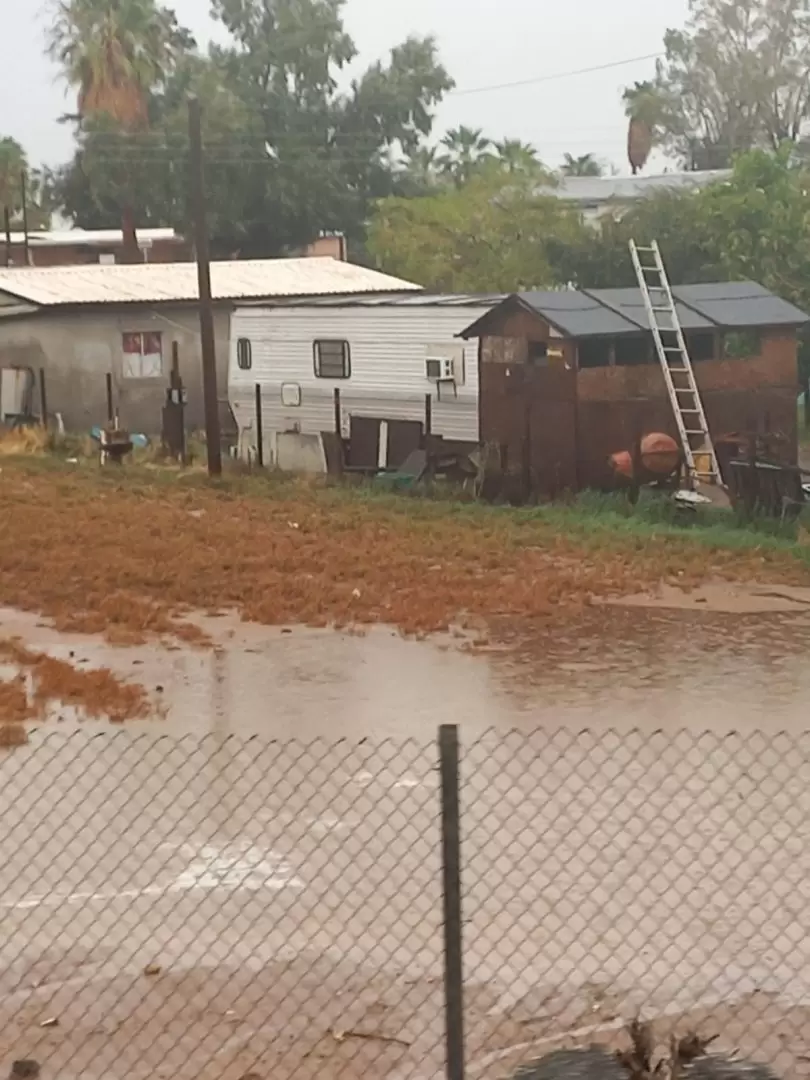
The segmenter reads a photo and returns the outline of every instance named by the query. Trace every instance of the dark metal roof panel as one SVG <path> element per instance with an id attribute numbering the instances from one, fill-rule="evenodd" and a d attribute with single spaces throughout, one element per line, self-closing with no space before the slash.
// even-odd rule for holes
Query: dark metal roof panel
<path id="1" fill-rule="evenodd" d="M 586 290 L 592 297 L 616 311 L 635 324 L 636 329 L 649 332 L 650 326 L 642 296 L 639 288 L 615 288 L 610 289 Z M 715 324 L 696 311 L 679 301 L 674 289 L 678 315 L 682 328 L 687 331 L 714 330 Z"/>
<path id="2" fill-rule="evenodd" d="M 780 326 L 793 327 L 800 326 L 810 321 L 810 317 L 795 306 L 776 296 L 756 282 L 738 282 L 701 284 L 674 287 L 672 294 L 720 327 L 763 327 Z"/>
<path id="3" fill-rule="evenodd" d="M 608 335 L 617 335 L 638 332 L 639 327 L 585 292 L 573 290 L 558 290 L 560 291 L 526 292 L 518 294 L 520 301 L 568 336 L 575 338 Z"/>
<path id="4" fill-rule="evenodd" d="M 240 303 L 240 307 L 270 307 L 274 306 L 287 307 L 295 306 L 305 307 L 376 308 L 380 307 L 433 308 L 494 307 L 506 298 L 504 294 L 431 294 L 424 292 L 397 294 L 354 294 L 314 297 L 288 298 L 277 300 L 248 301 Z"/>

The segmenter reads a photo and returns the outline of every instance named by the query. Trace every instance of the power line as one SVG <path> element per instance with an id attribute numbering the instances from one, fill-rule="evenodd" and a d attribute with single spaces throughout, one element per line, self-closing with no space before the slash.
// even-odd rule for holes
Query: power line
<path id="1" fill-rule="evenodd" d="M 449 91 L 447 96 L 458 96 L 490 92 L 521 87 L 590 74 L 645 61 L 660 59 L 664 54 L 660 52 L 654 53 L 563 72 L 554 73 L 498 84 L 494 84 L 473 88 L 461 89 Z"/>
<path id="2" fill-rule="evenodd" d="M 660 58 L 665 54 L 657 52 L 566 71 L 540 75 L 503 83 L 449 90 L 445 97 L 454 97 L 485 93 L 542 84 L 614 69 Z M 149 131 L 137 132 L 96 132 L 91 135 L 95 140 L 133 140 L 153 138 L 155 133 Z M 338 132 L 334 133 L 333 138 L 355 141 L 358 136 L 350 132 Z M 168 138 L 184 139 L 180 132 L 166 136 Z M 374 103 L 374 99 L 364 98 L 364 104 Z M 387 99 L 379 98 L 379 104 L 388 104 Z M 294 139 L 296 135 L 279 137 Z M 254 137 L 258 140 L 264 137 L 258 134 Z M 206 139 L 207 144 L 212 140 Z"/>

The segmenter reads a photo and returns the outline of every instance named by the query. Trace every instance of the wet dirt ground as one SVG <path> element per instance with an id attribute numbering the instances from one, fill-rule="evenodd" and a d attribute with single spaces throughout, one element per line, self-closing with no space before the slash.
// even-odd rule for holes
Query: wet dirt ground
<path id="1" fill-rule="evenodd" d="M 249 627 L 226 617 L 207 621 L 217 648 L 112 647 L 97 639 L 59 636 L 32 617 L 3 613 L 0 635 L 21 635 L 30 647 L 142 681 L 162 715 L 115 728 L 58 711 L 32 732 L 28 745 L 0 752 L 0 1069 L 19 1057 L 39 1060 L 45 1077 L 146 1078 L 439 1077 L 442 1069 L 442 958 L 436 730 L 440 723 L 460 724 L 468 1075 L 495 1078 L 559 1042 L 609 1038 L 633 1011 L 720 1031 L 720 1047 L 753 1053 L 786 1076 L 807 1076 L 810 1039 L 810 615 L 775 613 L 755 616 L 614 608 L 588 611 L 566 626 L 534 635 L 501 626 L 496 645 L 457 638 L 413 642 L 380 627 L 364 635 Z"/>

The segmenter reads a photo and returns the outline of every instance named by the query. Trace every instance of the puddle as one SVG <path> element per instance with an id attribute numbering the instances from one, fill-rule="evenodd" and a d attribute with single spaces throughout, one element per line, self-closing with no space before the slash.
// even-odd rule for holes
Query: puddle
<path id="1" fill-rule="evenodd" d="M 0 611 L 0 636 L 20 636 L 29 647 L 69 661 L 81 670 L 104 666 L 128 680 L 140 682 L 166 715 L 157 722 L 165 733 L 258 734 L 277 738 L 412 737 L 429 740 L 440 723 L 457 723 L 470 732 L 558 727 L 695 727 L 712 730 L 767 725 L 769 730 L 805 728 L 810 694 L 810 614 L 730 614 L 721 612 L 614 607 L 589 610 L 563 627 L 498 631 L 505 644 L 472 648 L 456 639 L 408 640 L 384 626 L 359 634 L 300 628 L 286 631 L 241 623 L 230 617 L 201 620 L 217 642 L 214 650 L 152 644 L 125 648 L 111 646 L 96 638 L 60 635 L 32 617 L 8 610 Z M 80 722 L 73 711 L 52 712 L 49 721 L 65 731 Z"/>
<path id="2" fill-rule="evenodd" d="M 714 1021 L 726 1002 L 725 1037 L 761 1050 L 776 1027 L 795 1037 L 764 1056 L 786 1077 L 804 1078 L 810 946 L 804 899 L 809 893 L 807 739 L 775 732 L 806 730 L 810 689 L 810 617 L 604 608 L 532 634 L 501 626 L 502 645 L 463 651 L 458 640 L 412 641 L 380 626 L 366 635 L 270 630 L 225 618 L 206 621 L 217 648 L 113 647 L 94 638 L 63 636 L 16 612 L 0 612 L 0 632 L 82 668 L 103 667 L 141 684 L 164 705 L 165 717 L 115 726 L 111 738 L 61 739 L 50 731 L 112 729 L 60 712 L 26 746 L 0 757 L 4 940 L 0 944 L 0 1058 L 35 1057 L 64 1079 L 152 1075 L 235 1080 L 258 1068 L 266 1076 L 401 1078 L 441 1076 L 441 892 L 435 735 L 439 723 L 460 723 L 464 745 L 465 962 L 470 1076 L 493 1080 L 562 1031 L 605 1032 L 643 1005 L 657 1016 L 701 1010 Z M 375 1032 L 375 1044 L 335 1033 Z M 655 735 L 670 726 L 709 734 Z M 741 1010 L 746 999 L 756 1002 L 753 1024 Z M 780 996 L 770 1015 L 765 990 Z"/>

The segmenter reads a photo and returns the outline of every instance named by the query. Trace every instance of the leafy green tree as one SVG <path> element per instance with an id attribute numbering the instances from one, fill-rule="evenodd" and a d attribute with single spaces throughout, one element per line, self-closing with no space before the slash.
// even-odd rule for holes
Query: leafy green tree
<path id="1" fill-rule="evenodd" d="M 343 0 L 215 0 L 214 11 L 229 37 L 204 57 L 193 51 L 176 55 L 171 71 L 149 94 L 148 128 L 133 134 L 109 117 L 84 124 L 76 159 L 58 177 L 66 208 L 83 226 L 110 224 L 126 177 L 135 173 L 133 204 L 139 220 L 187 225 L 188 160 L 186 94 L 193 89 L 203 106 L 207 190 L 215 254 L 262 256 L 278 254 L 308 242 L 322 230 L 346 231 L 355 250 L 362 244 L 372 201 L 405 189 L 401 157 L 416 154 L 430 135 L 434 107 L 452 85 L 431 38 L 410 38 L 392 50 L 386 61 L 375 63 L 342 93 L 337 77 L 356 52 L 341 19 Z"/>
<path id="2" fill-rule="evenodd" d="M 573 177 L 600 177 L 605 174 L 602 164 L 591 152 L 576 157 L 566 152 L 560 171 L 564 176 Z"/>
<path id="3" fill-rule="evenodd" d="M 553 196 L 537 194 L 538 175 L 513 174 L 498 168 L 483 169 L 462 187 L 451 186 L 423 198 L 389 198 L 380 203 L 370 225 L 369 251 L 387 270 L 435 290 L 487 292 L 549 286 L 558 280 L 549 255 L 550 237 L 558 245 L 577 244 L 585 230 L 577 215 Z"/>
<path id="4" fill-rule="evenodd" d="M 657 64 L 656 78 L 649 84 L 638 84 L 629 91 L 629 99 L 641 97 L 646 111 L 637 115 L 667 151 L 674 152 L 688 169 L 729 167 L 736 153 L 758 147 L 777 148 L 784 140 L 797 141 L 810 112 L 810 11 L 805 0 L 690 0 L 688 24 L 682 29 L 669 29 L 664 37 L 665 58 Z"/>

